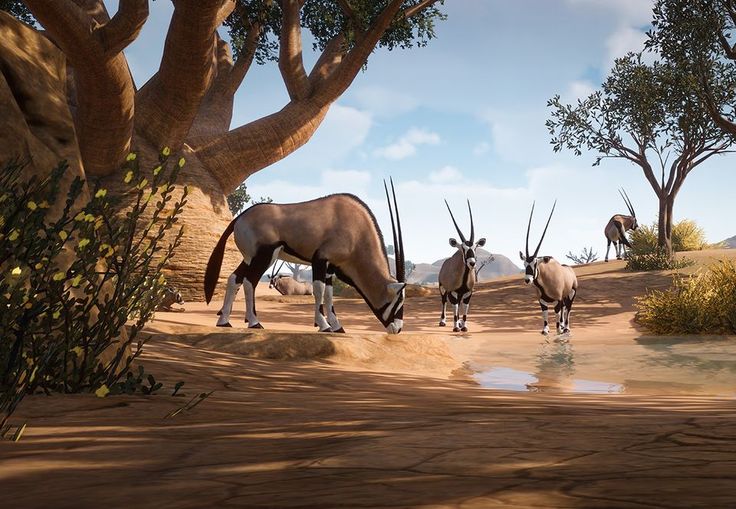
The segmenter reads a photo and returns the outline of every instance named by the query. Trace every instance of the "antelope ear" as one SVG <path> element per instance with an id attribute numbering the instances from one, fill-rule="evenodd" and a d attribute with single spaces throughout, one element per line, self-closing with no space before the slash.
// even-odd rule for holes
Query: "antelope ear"
<path id="1" fill-rule="evenodd" d="M 398 294 L 398 293 L 406 287 L 406 283 L 398 282 L 396 283 L 389 283 L 387 286 L 388 289 L 394 293 Z"/>
<path id="2" fill-rule="evenodd" d="M 481 238 L 476 244 L 477 246 L 481 247 L 485 245 L 486 241 L 486 239 L 485 238 Z"/>
<path id="3" fill-rule="evenodd" d="M 520 251 L 519 250 L 520 259 L 523 261 L 525 261 L 525 258 L 522 252 Z"/>
<path id="4" fill-rule="evenodd" d="M 456 239 L 452 238 L 450 238 L 449 241 L 450 246 L 453 247 L 457 247 L 458 245 L 458 243 Z"/>

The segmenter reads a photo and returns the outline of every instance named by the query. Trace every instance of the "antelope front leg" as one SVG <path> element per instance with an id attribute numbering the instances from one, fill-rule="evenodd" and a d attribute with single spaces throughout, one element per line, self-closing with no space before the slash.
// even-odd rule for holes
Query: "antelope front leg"
<path id="1" fill-rule="evenodd" d="M 344 329 L 336 315 L 333 303 L 333 282 L 334 274 L 328 274 L 326 278 L 326 285 L 324 299 L 324 307 L 327 312 L 327 318 L 332 332 L 345 333 Z"/>
<path id="2" fill-rule="evenodd" d="M 439 326 L 442 327 L 446 326 L 446 311 L 447 297 L 448 293 L 440 286 L 441 302 L 441 315 L 439 323 Z"/>
<path id="3" fill-rule="evenodd" d="M 458 332 L 462 329 L 460 327 L 459 308 L 460 298 L 457 292 L 449 292 L 449 298 L 450 302 L 453 307 L 453 324 L 454 322 L 453 332 Z"/>
<path id="4" fill-rule="evenodd" d="M 468 293 L 463 297 L 462 302 L 462 318 L 459 325 L 462 332 L 467 332 L 467 315 L 469 307 L 469 303 L 472 295 L 472 293 Z"/>
<path id="5" fill-rule="evenodd" d="M 323 313 L 325 310 L 323 305 L 326 289 L 326 279 L 327 261 L 316 258 L 312 260 L 313 274 L 313 292 L 315 303 L 314 321 L 320 332 L 331 332 L 331 327 Z"/>
<path id="6" fill-rule="evenodd" d="M 540 299 L 539 301 L 542 312 L 543 318 L 543 328 L 541 333 L 546 336 L 549 334 L 548 315 L 548 304 L 544 301 Z"/>

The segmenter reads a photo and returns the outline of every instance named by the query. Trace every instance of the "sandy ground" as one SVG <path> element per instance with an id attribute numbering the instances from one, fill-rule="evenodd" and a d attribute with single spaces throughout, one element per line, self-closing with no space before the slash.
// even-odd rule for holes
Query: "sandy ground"
<path id="1" fill-rule="evenodd" d="M 146 368 L 169 387 L 183 379 L 185 397 L 161 395 L 98 398 L 86 395 L 27 398 L 16 417 L 31 423 L 20 443 L 0 442 L 0 487 L 9 507 L 409 507 L 736 507 L 736 400 L 731 396 L 686 393 L 673 384 L 649 392 L 630 380 L 648 367 L 628 367 L 627 348 L 651 341 L 632 324 L 634 296 L 669 284 L 666 273 L 631 274 L 622 271 L 622 261 L 578 268 L 581 291 L 573 312 L 574 376 L 557 368 L 545 371 L 545 350 L 557 346 L 540 338 L 541 318 L 531 290 L 517 276 L 483 284 L 472 299 L 469 334 L 457 335 L 437 327 L 439 300 L 435 295 L 408 299 L 406 333 L 388 338 L 363 302 L 352 299 L 339 300 L 336 306 L 348 335 L 314 334 L 310 299 L 269 296 L 263 285 L 257 290 L 259 316 L 267 331 L 213 328 L 217 307 L 188 302 L 184 313 L 160 313 L 148 329 L 153 335 L 143 357 Z M 514 392 L 479 388 L 467 367 L 499 364 L 537 374 L 537 392 Z M 567 391 L 571 378 L 597 379 L 620 366 L 625 394 L 574 394 Z M 164 419 L 192 396 L 205 391 L 216 391 L 195 409 Z M 734 254 L 723 251 L 692 255 L 699 263 Z M 231 323 L 242 324 L 241 300 Z M 596 362 L 581 361 L 595 353 Z"/>

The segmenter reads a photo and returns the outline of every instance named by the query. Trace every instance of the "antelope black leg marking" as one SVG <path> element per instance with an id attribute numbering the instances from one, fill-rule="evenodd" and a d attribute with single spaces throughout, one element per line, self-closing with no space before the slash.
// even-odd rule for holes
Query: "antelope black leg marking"
<path id="1" fill-rule="evenodd" d="M 463 300 L 463 313 L 461 331 L 466 332 L 468 331 L 467 324 L 467 313 L 469 308 L 469 304 L 472 294 L 470 291 Z"/>
<path id="2" fill-rule="evenodd" d="M 239 287 L 243 282 L 248 266 L 245 262 L 241 262 L 234 272 L 228 277 L 225 295 L 222 308 L 217 313 L 219 317 L 217 323 L 217 327 L 231 327 L 229 320 L 233 305 L 237 295 Z"/>
<path id="3" fill-rule="evenodd" d="M 548 318 L 548 306 L 544 301 L 540 300 L 540 306 L 542 311 L 543 317 L 543 329 L 541 333 L 544 335 L 548 335 L 549 333 Z"/>
<path id="4" fill-rule="evenodd" d="M 556 325 L 556 329 L 558 334 L 562 331 L 563 327 L 564 311 L 563 302 L 558 301 L 554 308 L 556 316 L 557 321 Z"/>
<path id="5" fill-rule="evenodd" d="M 440 289 L 441 299 L 442 304 L 441 305 L 441 315 L 440 319 L 439 326 L 443 327 L 446 326 L 446 315 L 447 293 Z"/>
<path id="6" fill-rule="evenodd" d="M 278 248 L 274 246 L 260 248 L 249 264 L 245 264 L 244 279 L 243 284 L 246 295 L 246 318 L 249 328 L 263 328 L 257 318 L 255 302 L 255 290 L 261 277 L 271 263 L 273 258 L 274 252 Z"/>
<path id="7" fill-rule="evenodd" d="M 453 306 L 454 312 L 454 323 L 453 332 L 460 332 L 460 327 L 458 326 L 459 314 L 459 298 L 456 292 L 448 292 L 448 297 L 450 302 Z"/>

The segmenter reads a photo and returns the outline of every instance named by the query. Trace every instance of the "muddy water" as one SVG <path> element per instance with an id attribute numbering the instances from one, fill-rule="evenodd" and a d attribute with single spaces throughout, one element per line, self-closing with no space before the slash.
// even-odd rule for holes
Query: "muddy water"
<path id="1" fill-rule="evenodd" d="M 530 342 L 523 347 L 510 349 L 505 345 L 487 342 L 470 357 L 467 365 L 473 372 L 476 380 L 482 387 L 515 391 L 562 392 L 604 394 L 668 394 L 675 395 L 692 394 L 736 397 L 736 339 L 712 339 L 658 338 L 633 341 L 622 344 L 594 344 L 576 343 L 574 339 L 558 341 L 553 339 Z"/>

